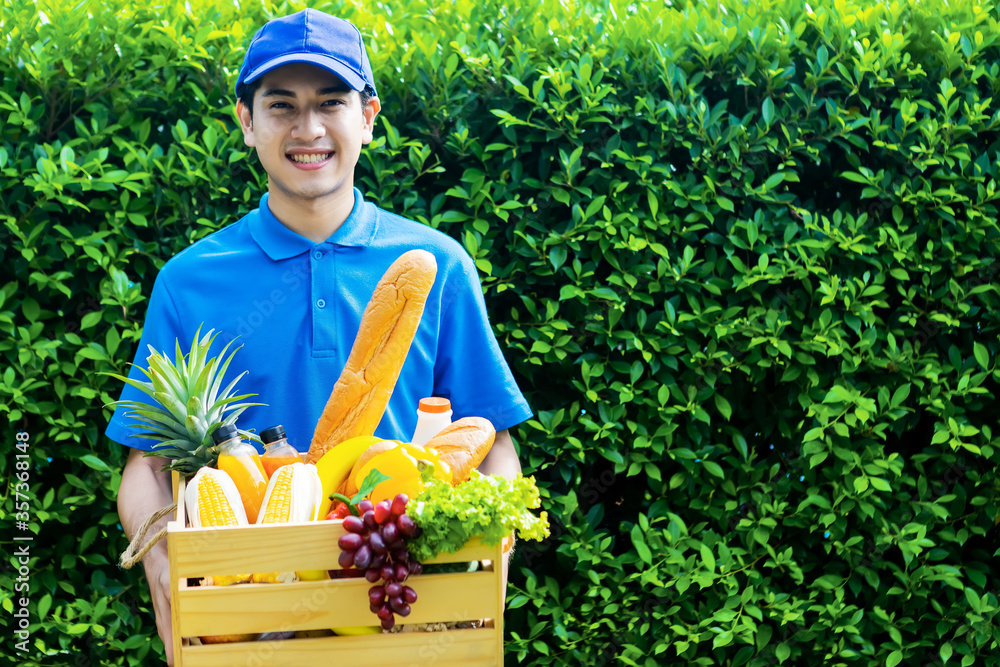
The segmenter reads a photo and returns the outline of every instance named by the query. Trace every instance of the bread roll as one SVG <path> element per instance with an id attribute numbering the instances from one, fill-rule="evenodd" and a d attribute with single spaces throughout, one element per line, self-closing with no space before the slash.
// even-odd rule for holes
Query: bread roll
<path id="1" fill-rule="evenodd" d="M 362 317 L 358 333 L 344 369 L 336 383 L 316 427 L 306 462 L 314 463 L 331 448 L 351 437 L 372 434 L 382 417 L 417 329 L 427 298 L 436 277 L 437 266 L 434 256 L 428 251 L 417 249 L 402 254 L 387 270 L 377 285 Z"/>
<path id="2" fill-rule="evenodd" d="M 473 469 L 480 465 L 489 452 L 494 442 L 496 434 L 495 428 L 489 420 L 479 417 L 465 417 L 454 422 L 445 428 L 425 444 L 425 447 L 435 449 L 442 460 L 451 467 L 453 477 L 452 484 L 456 485 L 467 480 Z"/>

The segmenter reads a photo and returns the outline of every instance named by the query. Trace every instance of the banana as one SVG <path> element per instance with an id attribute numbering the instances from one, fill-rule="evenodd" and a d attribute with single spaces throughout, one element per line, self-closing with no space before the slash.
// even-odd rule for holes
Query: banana
<path id="1" fill-rule="evenodd" d="M 319 507 L 319 519 L 324 519 L 328 513 L 331 505 L 330 494 L 335 492 L 342 485 L 349 475 L 359 457 L 373 444 L 383 440 L 375 436 L 359 436 L 347 440 L 337 445 L 324 454 L 316 464 L 317 470 L 322 483 L 322 500 Z"/>

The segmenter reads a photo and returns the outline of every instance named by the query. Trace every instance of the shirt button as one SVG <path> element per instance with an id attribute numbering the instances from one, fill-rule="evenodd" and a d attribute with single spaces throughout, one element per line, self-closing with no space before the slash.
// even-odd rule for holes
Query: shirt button
<path id="1" fill-rule="evenodd" d="M 321 309 L 325 307 L 326 303 L 324 299 L 319 299 L 316 303 L 317 307 Z"/>
<path id="2" fill-rule="evenodd" d="M 313 256 L 316 260 L 320 260 L 323 258 L 324 254 L 322 251 L 318 250 L 316 251 L 315 251 Z"/>

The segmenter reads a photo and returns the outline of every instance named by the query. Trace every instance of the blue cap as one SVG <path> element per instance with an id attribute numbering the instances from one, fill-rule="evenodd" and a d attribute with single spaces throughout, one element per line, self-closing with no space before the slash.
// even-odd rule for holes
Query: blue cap
<path id="1" fill-rule="evenodd" d="M 235 88 L 237 97 L 243 85 L 255 81 L 277 67 L 293 63 L 304 63 L 319 66 L 338 76 L 351 88 L 360 92 L 369 87 L 371 95 L 377 96 L 372 71 L 360 31 L 350 22 L 310 8 L 288 16 L 269 21 L 256 33 L 247 50 Z"/>

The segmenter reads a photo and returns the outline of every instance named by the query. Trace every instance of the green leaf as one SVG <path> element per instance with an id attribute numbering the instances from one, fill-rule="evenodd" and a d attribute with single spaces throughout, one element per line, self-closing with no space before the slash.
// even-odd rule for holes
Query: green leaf
<path id="1" fill-rule="evenodd" d="M 766 126 L 770 127 L 773 123 L 775 110 L 774 104 L 770 97 L 767 97 L 763 102 L 761 111 L 764 122 Z"/>
<path id="2" fill-rule="evenodd" d="M 357 493 L 351 499 L 350 505 L 356 505 L 362 500 L 371 494 L 372 491 L 381 483 L 390 479 L 390 477 L 373 468 L 365 477 Z M 430 469 L 432 466 L 428 466 Z M 430 474 L 433 475 L 432 471 Z"/>
<path id="3" fill-rule="evenodd" d="M 109 466 L 101 459 L 91 454 L 80 456 L 80 461 L 89 467 L 97 471 L 106 472 L 110 471 Z"/>
<path id="4" fill-rule="evenodd" d="M 89 631 L 92 625 L 85 623 L 74 623 L 69 625 L 65 628 L 65 632 L 70 635 L 81 635 Z"/>
<path id="5" fill-rule="evenodd" d="M 635 548 L 637 553 L 642 561 L 650 565 L 652 564 L 652 553 L 647 545 L 643 534 L 638 524 L 633 526 L 630 534 L 633 545 Z"/>
<path id="6" fill-rule="evenodd" d="M 872 487 L 878 491 L 887 492 L 891 491 L 891 485 L 884 479 L 880 477 L 873 476 L 868 478 L 869 481 Z"/>
<path id="7" fill-rule="evenodd" d="M 52 596 L 46 592 L 39 600 L 36 612 L 37 614 L 37 620 L 42 621 L 46 620 L 52 605 Z"/>
<path id="8" fill-rule="evenodd" d="M 901 650 L 896 650 L 891 653 L 886 659 L 885 663 L 886 667 L 894 667 L 899 664 L 902 660 L 903 656 Z"/>
<path id="9" fill-rule="evenodd" d="M 716 559 L 710 548 L 703 543 L 700 548 L 700 553 L 702 562 L 707 570 L 714 573 L 716 566 Z"/>
<path id="10" fill-rule="evenodd" d="M 947 663 L 951 658 L 953 654 L 953 650 L 950 643 L 943 643 L 939 650 L 939 654 L 943 663 L 947 664 Z"/>
<path id="11" fill-rule="evenodd" d="M 100 322 L 102 318 L 103 312 L 101 311 L 93 311 L 84 315 L 81 322 L 81 329 L 84 330 L 88 329 Z"/>
<path id="12" fill-rule="evenodd" d="M 31 297 L 27 297 L 22 301 L 21 308 L 25 318 L 30 322 L 36 322 L 40 314 L 40 307 L 37 301 Z"/>
<path id="13" fill-rule="evenodd" d="M 891 406 L 894 407 L 898 406 L 905 402 L 909 395 L 911 387 L 909 382 L 898 387 L 893 394 L 891 401 Z"/>
<path id="14" fill-rule="evenodd" d="M 841 176 L 847 180 L 863 184 L 868 184 L 871 180 L 870 178 L 859 173 L 851 171 L 842 172 Z"/>
<path id="15" fill-rule="evenodd" d="M 966 587 L 964 590 L 965 597 L 969 605 L 976 614 L 980 614 L 982 611 L 981 604 L 981 600 L 978 594 L 970 587 Z"/>
<path id="16" fill-rule="evenodd" d="M 702 462 L 705 469 L 711 474 L 723 480 L 725 477 L 722 467 L 719 464 L 712 461 L 706 461 L 708 460 Z"/>
<path id="17" fill-rule="evenodd" d="M 779 663 L 783 663 L 789 658 L 790 654 L 790 648 L 787 643 L 781 641 L 775 650 L 775 655 Z"/>
<path id="18" fill-rule="evenodd" d="M 773 630 L 771 626 L 767 624 L 758 624 L 755 639 L 755 645 L 758 652 L 763 651 L 765 647 L 769 644 L 773 633 Z"/>
<path id="19" fill-rule="evenodd" d="M 720 393 L 715 393 L 713 397 L 716 407 L 720 413 L 727 421 L 731 418 L 733 410 L 728 400 Z"/>
<path id="20" fill-rule="evenodd" d="M 973 343 L 973 349 L 974 355 L 977 361 L 984 370 L 989 370 L 989 354 L 985 345 L 977 341 Z"/>

